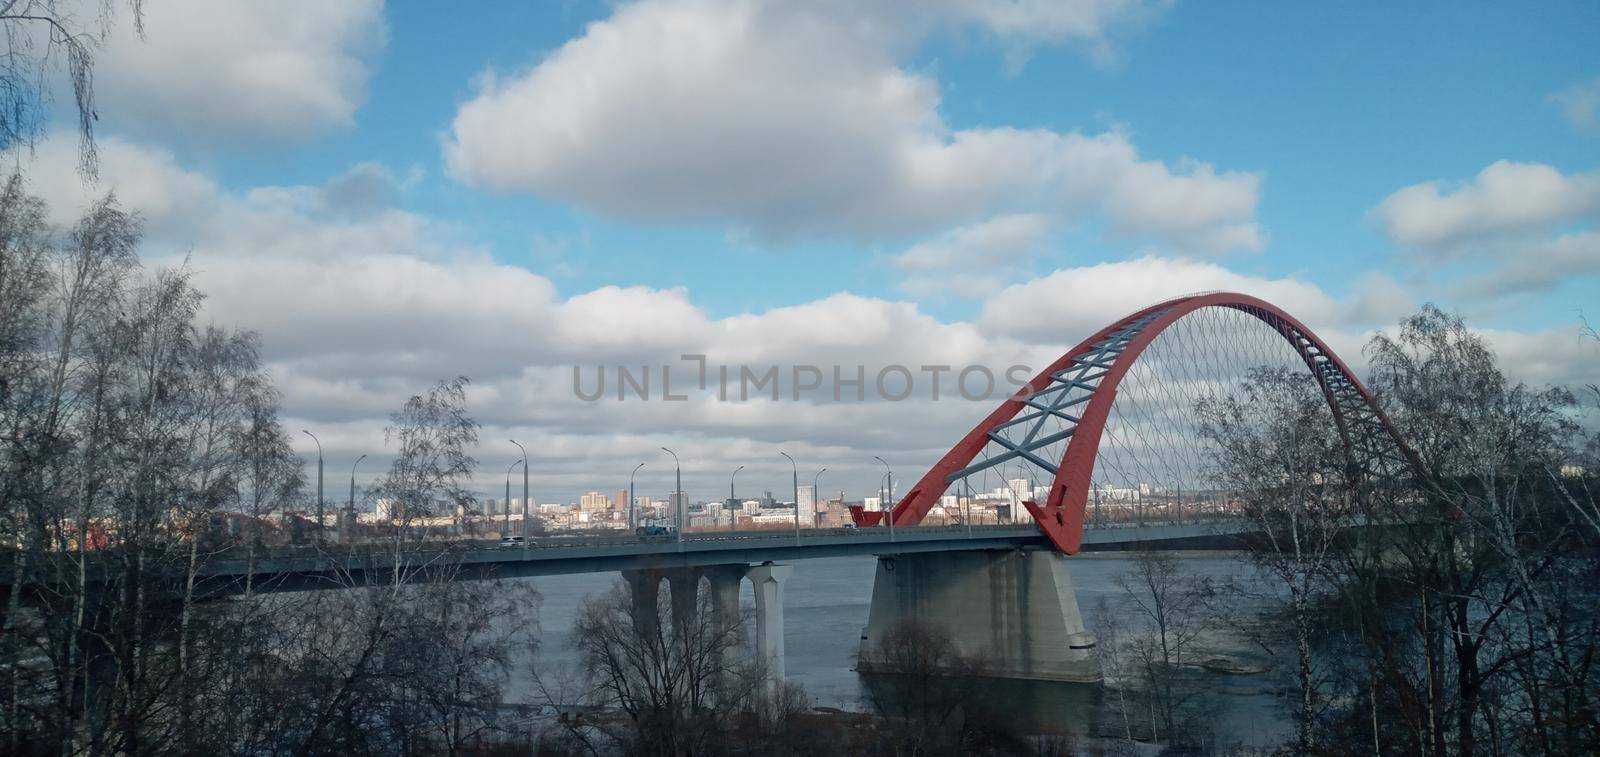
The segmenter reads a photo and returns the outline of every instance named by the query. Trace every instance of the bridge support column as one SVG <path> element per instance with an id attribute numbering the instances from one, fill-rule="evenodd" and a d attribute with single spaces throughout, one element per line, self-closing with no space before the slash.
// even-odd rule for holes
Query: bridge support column
<path id="1" fill-rule="evenodd" d="M 705 568 L 704 573 L 707 578 L 711 601 L 711 609 L 720 628 L 725 629 L 731 625 L 737 623 L 740 611 L 740 589 L 747 568 L 743 565 L 731 565 Z"/>
<path id="2" fill-rule="evenodd" d="M 989 675 L 1006 678 L 1087 682 L 1100 680 L 1094 637 L 1083 626 L 1065 557 L 1053 551 L 965 551 L 879 557 L 868 623 L 860 644 L 859 671 L 883 670 L 879 646 L 907 624 L 915 624 L 931 632 L 948 634 L 960 654 L 985 661 Z"/>
<path id="3" fill-rule="evenodd" d="M 661 571 L 650 569 L 620 571 L 628 587 L 632 602 L 632 617 L 635 630 L 642 635 L 653 635 L 659 632 L 659 614 L 658 595 L 661 576 Z"/>
<path id="4" fill-rule="evenodd" d="M 756 653 L 766 662 L 771 680 L 775 683 L 783 681 L 785 668 L 783 600 L 784 602 L 784 586 L 793 571 L 793 566 L 766 563 L 747 569 L 746 574 L 753 584 L 756 604 Z"/>
<path id="5" fill-rule="evenodd" d="M 683 633 L 697 621 L 697 610 L 698 588 L 702 572 L 697 568 L 683 568 L 665 571 L 664 575 L 668 581 L 672 608 L 672 620 L 675 632 Z"/>

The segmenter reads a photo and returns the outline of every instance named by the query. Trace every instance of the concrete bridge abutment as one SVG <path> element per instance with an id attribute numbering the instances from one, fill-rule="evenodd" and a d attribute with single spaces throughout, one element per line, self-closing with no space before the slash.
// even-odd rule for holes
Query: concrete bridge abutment
<path id="1" fill-rule="evenodd" d="M 1065 556 L 1049 550 L 976 550 L 879 557 L 867 625 L 861 640 L 857 669 L 866 672 L 888 672 L 881 651 L 908 623 L 948 637 L 961 657 L 978 663 L 983 676 L 1054 681 L 1093 682 L 1101 680 L 1094 637 L 1084 628 Z"/>

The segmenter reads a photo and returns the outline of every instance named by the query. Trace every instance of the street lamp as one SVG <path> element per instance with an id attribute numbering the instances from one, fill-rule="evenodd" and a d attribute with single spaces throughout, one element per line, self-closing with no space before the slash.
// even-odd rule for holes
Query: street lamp
<path id="1" fill-rule="evenodd" d="M 631 531 L 636 528 L 635 504 L 635 477 L 639 469 L 643 468 L 646 463 L 642 462 L 635 467 L 630 475 L 628 511 L 628 527 Z"/>
<path id="2" fill-rule="evenodd" d="M 348 505 L 350 509 L 354 510 L 355 498 L 355 476 L 357 466 L 369 455 L 363 454 L 352 464 L 350 487 L 350 493 Z"/>
<path id="3" fill-rule="evenodd" d="M 317 512 L 317 520 L 316 541 L 320 545 L 323 539 L 322 534 L 324 511 L 323 488 L 323 472 L 324 464 L 322 448 L 316 435 L 308 430 L 302 429 L 303 433 L 311 437 L 316 444 L 318 451 Z"/>
<path id="4" fill-rule="evenodd" d="M 888 522 L 891 540 L 894 541 L 894 516 L 893 485 L 892 470 L 887 462 L 882 458 L 874 455 L 874 459 L 882 463 L 886 470 L 887 482 L 886 501 Z"/>
<path id="5" fill-rule="evenodd" d="M 522 445 L 512 438 L 509 442 L 517 446 L 522 455 L 523 479 L 522 516 L 522 531 L 525 538 L 530 536 L 530 527 L 529 514 L 530 508 L 529 495 L 529 473 L 526 450 Z"/>
<path id="6" fill-rule="evenodd" d="M 351 517 L 354 517 L 355 493 L 355 476 L 357 467 L 368 455 L 362 453 L 352 465 L 351 474 L 349 499 L 348 506 L 351 511 Z"/>
<path id="7" fill-rule="evenodd" d="M 685 516 L 685 512 L 681 482 L 681 464 L 676 453 L 665 447 L 660 448 L 673 457 L 675 464 L 675 490 L 673 495 L 676 514 L 677 528 L 677 541 L 679 550 L 681 551 Z"/>
<path id="8" fill-rule="evenodd" d="M 821 474 L 828 469 L 824 466 L 814 475 L 813 484 L 813 489 L 814 511 L 819 501 L 820 491 L 818 482 Z M 814 512 L 814 525 L 815 527 L 816 513 Z"/>
<path id="9" fill-rule="evenodd" d="M 795 536 L 798 544 L 800 533 L 800 506 L 798 494 L 798 480 L 797 465 L 792 457 L 785 452 L 780 451 L 780 454 L 791 461 L 793 490 L 795 513 Z"/>
<path id="10" fill-rule="evenodd" d="M 506 472 L 505 487 L 505 498 L 502 504 L 503 522 L 501 535 L 503 540 L 509 536 L 509 523 L 510 475 L 511 471 L 519 465 L 523 465 L 523 461 L 516 461 L 509 465 Z"/>
<path id="11" fill-rule="evenodd" d="M 966 493 L 963 520 L 966 527 L 968 539 L 972 538 L 972 525 L 971 516 L 972 494 L 970 484 L 970 477 L 962 477 L 963 487 Z"/>
<path id="12" fill-rule="evenodd" d="M 730 476 L 730 486 L 729 507 L 732 508 L 736 506 L 737 499 L 735 494 L 734 481 L 737 475 L 745 466 L 741 465 L 734 470 Z M 736 530 L 737 524 L 737 517 L 734 511 L 730 510 L 730 522 L 733 530 Z"/>

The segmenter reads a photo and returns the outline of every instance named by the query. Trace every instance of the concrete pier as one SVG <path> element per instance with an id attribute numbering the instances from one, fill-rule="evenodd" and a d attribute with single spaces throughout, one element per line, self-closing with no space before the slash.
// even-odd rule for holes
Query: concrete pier
<path id="1" fill-rule="evenodd" d="M 719 624 L 737 623 L 740 613 L 740 590 L 742 581 L 748 577 L 754 589 L 755 607 L 754 651 L 766 664 L 773 681 L 783 680 L 784 672 L 784 587 L 793 570 L 793 566 L 765 563 L 754 567 L 738 564 L 688 568 L 625 570 L 622 574 L 630 590 L 635 628 L 643 633 L 652 634 L 659 631 L 659 590 L 662 577 L 668 581 L 672 623 L 676 633 L 695 622 L 699 610 L 698 595 L 701 579 L 706 578 L 710 595 L 710 608 Z"/>
<path id="2" fill-rule="evenodd" d="M 696 622 L 699 583 L 701 578 L 701 570 L 697 568 L 683 568 L 668 570 L 663 572 L 668 582 L 672 611 L 672 621 L 675 633 L 682 633 Z"/>
<path id="3" fill-rule="evenodd" d="M 724 629 L 738 622 L 740 611 L 740 591 L 746 568 L 742 565 L 708 567 L 704 569 L 710 595 L 710 606 L 720 627 Z"/>
<path id="4" fill-rule="evenodd" d="M 767 662 L 769 674 L 773 681 L 783 681 L 785 670 L 784 624 L 783 608 L 785 583 L 793 572 L 793 566 L 767 563 L 747 570 L 746 575 L 752 582 L 756 603 L 756 625 L 755 644 L 757 654 Z"/>
<path id="5" fill-rule="evenodd" d="M 635 629 L 641 634 L 653 635 L 659 631 L 659 615 L 658 596 L 661 572 L 653 569 L 621 570 L 622 576 L 629 589 L 632 606 L 632 616 Z"/>
<path id="6" fill-rule="evenodd" d="M 992 550 L 885 556 L 878 561 L 868 623 L 861 640 L 858 670 L 873 672 L 880 641 L 897 625 L 908 620 L 949 635 L 961 654 L 983 659 L 989 675 L 1007 678 L 1083 682 L 1100 681 L 1094 638 L 1083 626 L 1065 557 L 1052 551 Z"/>

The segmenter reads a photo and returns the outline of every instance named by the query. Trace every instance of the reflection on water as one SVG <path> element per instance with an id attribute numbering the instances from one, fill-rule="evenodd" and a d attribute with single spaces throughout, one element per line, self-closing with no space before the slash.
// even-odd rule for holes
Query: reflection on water
<path id="1" fill-rule="evenodd" d="M 853 670 L 857 646 L 867 618 L 876 559 L 868 556 L 800 561 L 785 590 L 787 678 L 804 687 L 816 705 L 862 710 L 864 678 Z M 1208 655 L 1214 653 L 1269 670 L 1257 675 L 1204 674 L 1207 698 L 1216 706 L 1211 721 L 1223 742 L 1262 746 L 1280 743 L 1291 731 L 1274 698 L 1290 684 L 1291 660 L 1278 660 L 1242 639 L 1216 638 L 1207 642 Z M 1022 720 L 1043 733 L 1103 733 L 1120 737 L 1124 725 L 1107 721 L 1101 685 L 1007 680 L 992 688 L 995 697 Z M 578 606 L 585 597 L 604 590 L 619 578 L 616 574 L 586 574 L 535 579 L 544 598 L 539 619 L 542 632 L 538 664 L 544 672 L 573 664 L 569 635 Z M 1126 623 L 1136 622 L 1130 600 L 1115 580 L 1132 568 L 1132 559 L 1111 552 L 1074 557 L 1069 566 L 1086 626 L 1092 631 L 1101 626 L 1101 613 L 1114 613 Z M 1233 556 L 1219 553 L 1180 553 L 1185 569 L 1196 575 L 1249 583 L 1256 580 L 1252 572 Z M 508 683 L 507 701 L 537 701 L 528 659 Z M 754 605 L 750 588 L 744 584 L 744 603 Z M 1254 607 L 1240 606 L 1240 619 L 1249 618 Z"/>

